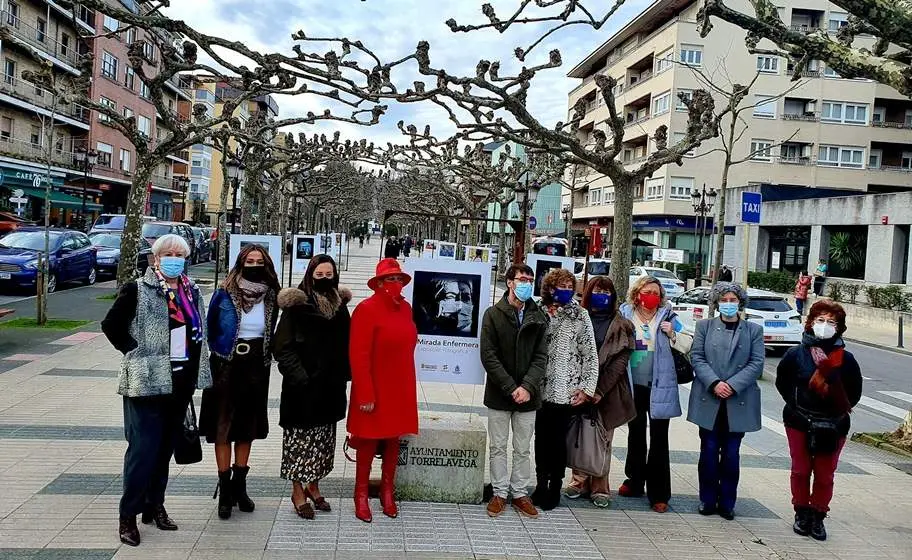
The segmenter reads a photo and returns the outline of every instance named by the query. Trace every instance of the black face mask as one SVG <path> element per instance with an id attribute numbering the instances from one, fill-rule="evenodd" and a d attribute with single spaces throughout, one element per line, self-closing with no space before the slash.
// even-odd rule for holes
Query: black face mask
<path id="1" fill-rule="evenodd" d="M 320 278 L 313 280 L 313 287 L 315 291 L 322 293 L 326 293 L 332 291 L 335 287 L 335 280 L 332 278 Z"/>
<path id="2" fill-rule="evenodd" d="M 241 275 L 245 280 L 256 283 L 262 283 L 266 278 L 265 266 L 261 265 L 256 265 L 254 266 L 244 266 L 241 271 Z"/>

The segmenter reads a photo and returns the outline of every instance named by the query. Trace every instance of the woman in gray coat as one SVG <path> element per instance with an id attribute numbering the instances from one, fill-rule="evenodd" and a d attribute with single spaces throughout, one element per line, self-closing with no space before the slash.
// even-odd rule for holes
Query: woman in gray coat
<path id="1" fill-rule="evenodd" d="M 701 450 L 698 468 L 699 475 L 700 515 L 712 515 L 716 513 L 728 520 L 733 520 L 739 477 L 739 449 L 745 432 L 759 431 L 761 427 L 761 406 L 760 391 L 757 381 L 762 373 L 765 356 L 762 326 L 740 318 L 748 299 L 746 292 L 738 283 L 719 282 L 710 290 L 709 302 L 718 306 L 720 317 L 700 321 L 697 325 L 691 355 L 695 376 L 691 390 L 687 419 L 700 427 Z"/>

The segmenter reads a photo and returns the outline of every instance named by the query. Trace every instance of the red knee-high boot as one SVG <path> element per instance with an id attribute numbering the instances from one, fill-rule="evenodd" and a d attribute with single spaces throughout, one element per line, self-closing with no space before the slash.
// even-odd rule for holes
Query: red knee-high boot
<path id="1" fill-rule="evenodd" d="M 369 502 L 369 485 L 372 462 L 377 449 L 377 440 L 365 439 L 359 443 L 356 454 L 356 471 L 354 495 L 355 513 L 356 517 L 361 520 L 368 523 L 372 521 L 372 514 Z"/>
<path id="2" fill-rule="evenodd" d="M 383 513 L 389 517 L 396 518 L 398 514 L 398 510 L 395 498 L 395 476 L 398 463 L 399 447 L 399 438 L 385 439 L 385 446 L 382 457 L 382 471 L 381 480 L 380 497 Z"/>

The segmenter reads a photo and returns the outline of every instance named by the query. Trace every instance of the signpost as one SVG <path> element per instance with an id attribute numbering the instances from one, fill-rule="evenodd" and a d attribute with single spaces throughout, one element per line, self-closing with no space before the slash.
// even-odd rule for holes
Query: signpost
<path id="1" fill-rule="evenodd" d="M 749 255 L 750 243 L 750 224 L 759 224 L 761 220 L 762 198 L 761 192 L 741 192 L 741 221 L 744 225 L 743 248 L 743 287 L 748 288 Z"/>
<path id="2" fill-rule="evenodd" d="M 537 220 L 535 216 L 530 216 L 528 226 L 530 231 L 534 231 L 537 227 Z"/>
<path id="3" fill-rule="evenodd" d="M 24 191 L 20 189 L 15 189 L 17 190 L 12 191 L 12 195 L 9 199 L 10 203 L 16 204 L 16 214 L 20 217 L 22 217 L 23 210 L 23 206 L 28 203 L 28 198 L 24 196 Z"/>

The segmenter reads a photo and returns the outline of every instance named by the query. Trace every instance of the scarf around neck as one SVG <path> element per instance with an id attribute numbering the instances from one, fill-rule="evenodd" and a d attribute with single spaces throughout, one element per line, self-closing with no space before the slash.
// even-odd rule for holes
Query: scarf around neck
<path id="1" fill-rule="evenodd" d="M 822 398 L 829 400 L 841 413 L 847 413 L 851 411 L 851 406 L 841 379 L 839 368 L 843 365 L 844 347 L 838 346 L 832 349 L 828 355 L 820 346 L 811 346 L 809 350 L 816 368 L 809 382 L 809 388 Z"/>
<path id="2" fill-rule="evenodd" d="M 243 278 L 238 278 L 237 285 L 237 296 L 240 300 L 242 309 L 244 313 L 249 313 L 253 307 L 263 301 L 269 288 L 265 283 L 257 283 L 251 282 Z"/>
<path id="3" fill-rule="evenodd" d="M 193 291 L 188 277 L 182 273 L 178 280 L 178 288 L 175 290 L 170 287 L 160 270 L 153 268 L 154 273 L 158 281 L 160 289 L 164 295 L 168 305 L 169 317 L 176 321 L 189 327 L 188 335 L 190 340 L 197 342 L 202 341 L 203 337 L 201 318 L 193 296 Z"/>

